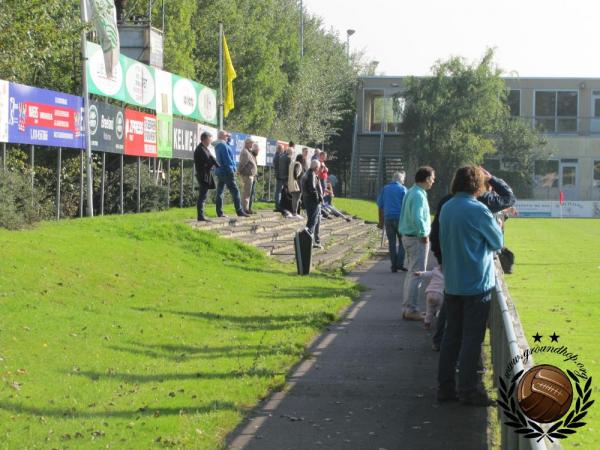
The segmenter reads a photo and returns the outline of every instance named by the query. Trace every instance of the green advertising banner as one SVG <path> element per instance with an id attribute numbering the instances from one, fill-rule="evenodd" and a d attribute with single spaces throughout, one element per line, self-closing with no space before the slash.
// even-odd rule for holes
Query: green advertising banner
<path id="1" fill-rule="evenodd" d="M 158 157 L 165 158 L 172 158 L 173 154 L 173 117 L 167 114 L 157 113 L 158 146 Z"/>
<path id="2" fill-rule="evenodd" d="M 113 67 L 112 78 L 106 77 L 104 55 L 100 46 L 87 41 L 88 64 L 87 62 L 88 88 L 90 93 L 112 98 L 129 104 L 156 110 L 156 86 L 154 73 L 156 69 L 120 54 L 119 63 Z"/>
<path id="3" fill-rule="evenodd" d="M 214 90 L 194 81 L 176 75 L 172 75 L 173 87 L 172 91 L 173 97 L 173 113 L 179 115 L 213 124 L 217 124 L 217 116 L 216 93 Z"/>

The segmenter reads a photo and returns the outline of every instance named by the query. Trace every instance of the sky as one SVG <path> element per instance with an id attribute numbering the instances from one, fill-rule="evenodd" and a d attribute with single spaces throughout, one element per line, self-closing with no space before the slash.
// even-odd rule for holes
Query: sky
<path id="1" fill-rule="evenodd" d="M 305 9 L 323 19 L 326 29 L 334 29 L 345 41 L 347 28 L 357 31 L 350 39 L 351 51 L 364 51 L 367 60 L 379 61 L 377 75 L 428 75 L 435 61 L 461 55 L 471 62 L 481 59 L 487 48 L 496 48 L 495 62 L 507 75 L 526 77 L 583 77 L 600 78 L 600 1 L 596 0 L 410 0 L 303 0 Z"/>

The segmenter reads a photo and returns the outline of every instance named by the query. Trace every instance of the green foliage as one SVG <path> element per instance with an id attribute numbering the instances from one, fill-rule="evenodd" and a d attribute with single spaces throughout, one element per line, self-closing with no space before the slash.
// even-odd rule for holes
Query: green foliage
<path id="1" fill-rule="evenodd" d="M 353 283 L 338 277 L 319 274 L 298 278 L 294 266 L 275 263 L 258 250 L 182 224 L 194 211 L 174 209 L 167 212 L 44 223 L 32 230 L 17 233 L 0 230 L 0 315 L 3 321 L 0 336 L 0 434 L 3 448 L 24 448 L 42 444 L 48 448 L 91 448 L 138 449 L 162 448 L 223 449 L 225 437 L 269 390 L 283 385 L 287 371 L 304 356 L 304 345 L 346 305 L 356 293 Z"/>
<path id="2" fill-rule="evenodd" d="M 52 202 L 47 197 L 44 191 L 38 188 L 34 189 L 32 187 L 31 173 L 23 173 L 11 170 L 4 172 L 0 172 L 0 228 L 17 229 L 25 227 L 41 220 L 49 218 L 52 213 Z"/>
<path id="3" fill-rule="evenodd" d="M 534 132 L 518 121 L 511 124 L 506 99 L 506 88 L 499 69 L 493 63 L 494 51 L 488 50 L 480 62 L 468 65 L 464 59 L 456 57 L 434 65 L 432 78 L 410 78 L 407 83 L 406 100 L 403 128 L 409 137 L 409 145 L 405 148 L 406 158 L 416 166 L 426 164 L 435 167 L 437 180 L 433 190 L 433 197 L 438 198 L 448 191 L 453 174 L 458 167 L 467 164 L 481 164 L 485 155 L 493 154 L 500 150 L 505 151 L 510 159 L 518 155 L 522 171 L 529 170 L 533 147 L 540 141 Z"/>

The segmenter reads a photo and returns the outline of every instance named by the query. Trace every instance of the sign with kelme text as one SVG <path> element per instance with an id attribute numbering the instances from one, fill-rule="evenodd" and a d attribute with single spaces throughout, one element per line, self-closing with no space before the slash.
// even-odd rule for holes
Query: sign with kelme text
<path id="1" fill-rule="evenodd" d="M 91 146 L 92 151 L 97 151 L 122 154 L 124 150 L 125 120 L 123 109 L 103 102 L 90 101 L 89 125 Z"/>
<path id="2" fill-rule="evenodd" d="M 152 157 L 157 157 L 157 121 L 155 116 L 145 113 L 129 109 L 125 109 L 125 136 L 124 151 L 125 155 Z"/>
<path id="3" fill-rule="evenodd" d="M 83 103 L 82 98 L 64 93 L 27 86 L 15 83 L 9 83 L 8 116 L 8 142 L 14 143 L 61 147 L 84 148 L 84 136 L 82 130 L 82 111 Z"/>
<path id="4" fill-rule="evenodd" d="M 199 130 L 197 123 L 177 119 L 173 119 L 173 157 L 183 159 L 193 159 L 193 154 L 196 147 L 200 141 L 198 132 Z"/>

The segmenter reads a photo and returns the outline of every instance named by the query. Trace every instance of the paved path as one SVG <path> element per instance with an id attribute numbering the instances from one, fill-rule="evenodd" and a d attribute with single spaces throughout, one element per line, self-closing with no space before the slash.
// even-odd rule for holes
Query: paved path
<path id="1" fill-rule="evenodd" d="M 391 274 L 388 261 L 379 261 L 357 271 L 354 276 L 359 282 L 370 288 L 350 309 L 342 321 L 334 325 L 312 345 L 311 350 L 314 357 L 305 360 L 291 375 L 286 392 L 276 393 L 259 407 L 254 415 L 237 430 L 229 444 L 232 449 L 260 450 L 315 449 L 408 449 L 479 450 L 487 448 L 486 427 L 487 409 L 462 406 L 456 403 L 439 405 L 435 402 L 437 361 L 438 353 L 431 351 L 431 337 L 419 323 L 401 320 L 400 290 L 404 277 L 403 273 Z"/>

